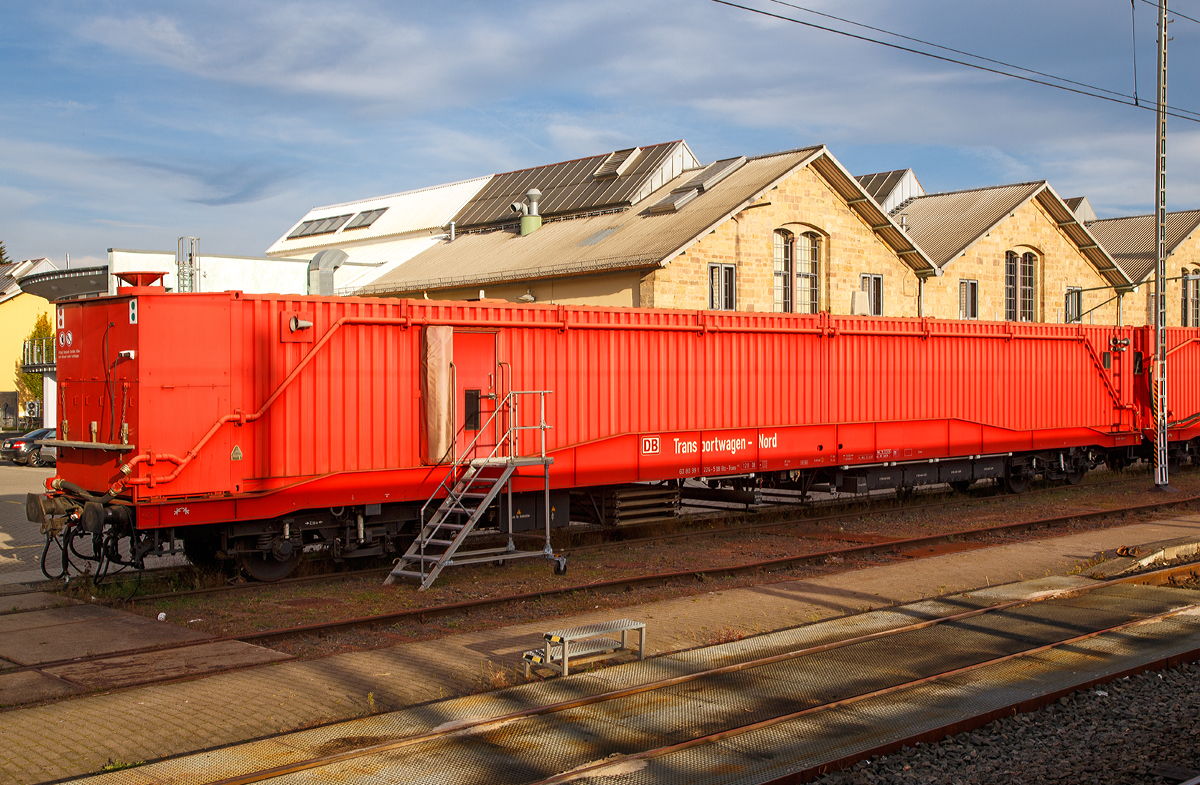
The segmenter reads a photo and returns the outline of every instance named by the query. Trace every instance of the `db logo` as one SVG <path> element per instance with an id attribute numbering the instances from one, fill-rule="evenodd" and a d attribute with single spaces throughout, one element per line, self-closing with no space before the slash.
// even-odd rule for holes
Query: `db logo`
<path id="1" fill-rule="evenodd" d="M 641 454 L 646 455 L 654 455 L 660 453 L 660 437 L 656 436 L 643 436 L 641 439 Z"/>

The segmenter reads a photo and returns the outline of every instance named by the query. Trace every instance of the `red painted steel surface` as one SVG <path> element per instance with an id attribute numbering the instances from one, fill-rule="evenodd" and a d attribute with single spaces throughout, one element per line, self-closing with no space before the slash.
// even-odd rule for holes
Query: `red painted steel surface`
<path id="1" fill-rule="evenodd" d="M 394 501 L 424 501 L 446 470 L 421 464 L 419 367 L 423 324 L 454 325 L 455 405 L 461 426 L 466 388 L 501 397 L 510 390 L 547 390 L 548 447 L 554 458 L 552 483 L 559 487 L 1088 446 L 1134 444 L 1146 423 L 1144 377 L 1132 375 L 1134 349 L 1144 351 L 1146 329 L 855 317 L 785 315 L 241 294 L 166 294 L 156 287 L 139 287 L 131 295 L 60 304 L 60 416 L 69 426 L 62 438 L 91 440 L 90 422 L 97 422 L 97 442 L 120 442 L 120 424 L 127 421 L 132 454 L 64 448 L 58 476 L 98 492 L 125 478 L 118 468 L 138 455 L 170 456 L 136 461 L 124 491 L 144 506 L 140 527 L 276 516 L 296 509 Z M 1200 371 L 1200 342 L 1176 351 L 1170 391 L 1177 412 L 1200 412 L 1200 390 L 1184 381 Z M 537 397 L 524 397 L 518 414 L 522 425 L 537 424 Z M 539 431 L 522 431 L 522 455 L 538 452 Z M 1103 367 L 1114 338 L 1131 340 L 1130 352 L 1113 352 Z M 290 331 L 292 316 L 313 323 L 308 330 Z M 1177 345 L 1200 332 L 1171 331 Z M 496 399 L 485 398 L 481 417 L 486 420 Z M 134 350 L 136 359 L 115 361 L 121 350 Z"/>

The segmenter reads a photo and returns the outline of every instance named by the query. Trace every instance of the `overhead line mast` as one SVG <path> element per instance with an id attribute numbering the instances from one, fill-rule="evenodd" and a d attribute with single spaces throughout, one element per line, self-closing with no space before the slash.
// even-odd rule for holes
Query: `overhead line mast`
<path id="1" fill-rule="evenodd" d="M 1155 279 L 1155 335 L 1156 347 L 1152 394 L 1155 436 L 1155 448 L 1153 465 L 1155 489 L 1173 492 L 1169 484 L 1168 467 L 1168 445 L 1166 397 L 1166 297 L 1164 289 L 1166 274 L 1165 224 L 1166 212 L 1166 135 L 1167 113 L 1167 0 L 1159 0 L 1159 29 L 1156 149 L 1156 189 L 1155 194 L 1157 237 L 1157 261 Z"/>

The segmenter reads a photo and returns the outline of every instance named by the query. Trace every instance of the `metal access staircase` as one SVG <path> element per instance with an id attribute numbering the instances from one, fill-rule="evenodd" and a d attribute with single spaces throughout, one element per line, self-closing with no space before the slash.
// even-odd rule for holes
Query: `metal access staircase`
<path id="1" fill-rule="evenodd" d="M 554 560 L 557 574 L 565 574 L 566 558 L 554 554 L 550 541 L 549 469 L 553 461 L 546 453 L 545 397 L 549 391 L 511 391 L 502 400 L 461 456 L 454 456 L 448 473 L 421 511 L 421 520 L 425 521 L 416 538 L 385 580 L 385 585 L 394 583 L 398 577 L 419 579 L 421 591 L 429 588 L 445 567 L 529 557 L 538 557 Z M 512 533 L 511 480 L 519 468 L 541 466 L 544 492 L 545 538 L 543 549 L 536 551 L 517 550 Z M 540 397 L 540 417 L 537 425 L 519 426 L 518 411 L 519 395 Z M 488 511 L 506 489 L 509 495 L 507 513 L 499 530 L 478 528 Z M 519 456 L 519 431 L 531 429 L 541 430 L 540 455 Z M 507 545 L 462 550 L 469 537 L 494 536 L 505 531 L 508 535 Z M 491 430 L 492 423 L 505 423 L 504 434 L 484 457 L 475 457 L 485 448 L 478 445 L 480 437 Z M 430 516 L 427 510 L 440 498 L 440 502 Z"/>

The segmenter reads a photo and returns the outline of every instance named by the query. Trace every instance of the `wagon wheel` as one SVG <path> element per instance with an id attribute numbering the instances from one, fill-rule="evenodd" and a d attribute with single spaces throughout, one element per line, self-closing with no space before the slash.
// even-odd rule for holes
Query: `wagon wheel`
<path id="1" fill-rule="evenodd" d="M 285 560 L 281 560 L 267 551 L 262 553 L 248 554 L 237 557 L 239 564 L 250 577 L 260 582 L 272 582 L 281 580 L 289 575 L 298 565 L 300 558 L 299 553 L 294 553 Z"/>
<path id="2" fill-rule="evenodd" d="M 1126 456 L 1109 453 L 1106 457 L 1106 462 L 1110 470 L 1114 472 L 1120 472 L 1127 468 L 1130 464 L 1130 460 Z"/>
<path id="3" fill-rule="evenodd" d="M 1014 475 L 1005 473 L 1004 481 L 1004 485 L 1007 492 L 1014 494 L 1019 494 L 1025 492 L 1029 488 L 1031 481 L 1031 477 L 1024 475 Z"/>
<path id="4" fill-rule="evenodd" d="M 960 494 L 966 494 L 974 482 L 970 480 L 961 480 L 959 481 L 951 481 L 949 484 L 954 491 Z"/>
<path id="5" fill-rule="evenodd" d="M 1066 474 L 1066 478 L 1069 485 L 1076 486 L 1082 484 L 1084 477 L 1086 473 L 1086 469 L 1081 469 L 1069 472 Z"/>

